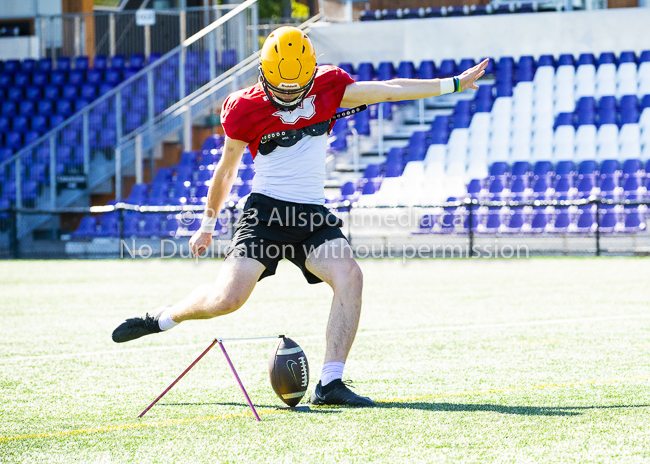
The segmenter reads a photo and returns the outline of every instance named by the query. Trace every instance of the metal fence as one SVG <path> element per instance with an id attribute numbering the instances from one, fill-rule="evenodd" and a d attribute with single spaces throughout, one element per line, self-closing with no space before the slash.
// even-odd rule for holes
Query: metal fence
<path id="1" fill-rule="evenodd" d="M 103 11 L 97 10 L 87 13 L 75 13 L 36 17 L 36 33 L 39 41 L 41 57 L 55 58 L 62 56 L 72 56 L 119 55 L 144 54 L 147 58 L 152 53 L 164 54 L 172 50 L 188 38 L 217 20 L 238 6 L 237 4 L 194 7 L 183 9 L 167 9 L 147 10 L 156 18 L 153 25 L 138 26 L 136 18 L 137 10 L 115 11 Z M 222 41 L 226 39 L 223 33 Z"/>
<path id="2" fill-rule="evenodd" d="M 360 207 L 349 202 L 329 205 L 344 221 L 343 230 L 358 257 L 445 258 L 525 258 L 533 256 L 650 256 L 650 233 L 647 227 L 649 201 L 618 201 L 590 198 L 570 201 L 499 202 L 462 201 L 445 203 L 437 206 L 386 207 Z M 184 258 L 191 257 L 188 240 L 199 227 L 204 208 L 202 204 L 182 206 L 141 206 L 118 203 L 114 205 L 89 208 L 70 208 L 62 210 L 10 209 L 0 210 L 0 257 L 5 258 Z M 231 202 L 220 214 L 212 248 L 205 255 L 211 257 L 224 256 L 231 239 L 234 223 L 241 212 L 238 205 Z M 39 223 L 33 234 L 21 238 L 18 234 L 20 223 Z"/>

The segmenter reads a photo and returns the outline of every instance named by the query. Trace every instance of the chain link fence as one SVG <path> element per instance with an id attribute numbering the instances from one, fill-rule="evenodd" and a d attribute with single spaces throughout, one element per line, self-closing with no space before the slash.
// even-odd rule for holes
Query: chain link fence
<path id="1" fill-rule="evenodd" d="M 348 238 L 357 257 L 446 258 L 526 258 L 532 256 L 650 256 L 650 234 L 647 229 L 649 201 L 618 201 L 590 198 L 570 201 L 500 202 L 461 201 L 429 206 L 389 207 L 361 207 L 347 202 L 329 205 L 344 221 L 343 232 Z M 10 208 L 0 210 L 0 257 L 5 259 L 132 258 L 190 258 L 189 238 L 199 229 L 205 205 L 143 206 L 118 203 L 100 207 L 47 210 Z M 212 247 L 203 257 L 223 257 L 228 248 L 236 221 L 240 214 L 239 204 L 231 203 L 219 214 Z M 30 223 L 39 224 L 37 228 L 29 227 Z M 27 234 L 20 233 L 25 230 L 33 230 Z"/>

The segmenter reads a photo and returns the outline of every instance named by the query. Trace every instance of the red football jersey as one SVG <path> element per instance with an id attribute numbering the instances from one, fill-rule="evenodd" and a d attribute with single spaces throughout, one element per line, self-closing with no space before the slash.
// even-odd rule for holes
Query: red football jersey
<path id="1" fill-rule="evenodd" d="M 346 72 L 335 66 L 327 65 L 318 67 L 312 88 L 299 107 L 292 111 L 281 111 L 272 105 L 259 82 L 253 86 L 230 94 L 223 103 L 221 114 L 221 122 L 226 134 L 230 138 L 247 142 L 251 153 L 255 158 L 259 146 L 261 137 L 266 134 L 289 129 L 299 129 L 332 118 L 339 107 L 346 87 L 355 81 Z"/>

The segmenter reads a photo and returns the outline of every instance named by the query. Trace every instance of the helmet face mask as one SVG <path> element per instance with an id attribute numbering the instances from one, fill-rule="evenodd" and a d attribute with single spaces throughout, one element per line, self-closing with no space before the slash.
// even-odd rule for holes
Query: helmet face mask
<path id="1" fill-rule="evenodd" d="M 290 111 L 297 108 L 302 102 L 313 86 L 316 69 L 316 63 L 315 52 L 310 40 L 302 31 L 294 27 L 280 27 L 271 33 L 265 42 L 260 54 L 260 80 L 262 87 L 270 102 L 277 108 L 284 111 Z"/>
<path id="2" fill-rule="evenodd" d="M 270 84 L 265 78 L 262 67 L 260 65 L 260 82 L 265 93 L 270 102 L 277 108 L 284 111 L 291 111 L 298 108 L 313 86 L 314 78 L 312 74 L 312 78 L 306 86 L 300 87 L 287 88 L 283 85 L 282 87 L 276 87 Z M 281 98 L 281 96 L 296 97 L 288 101 Z"/>

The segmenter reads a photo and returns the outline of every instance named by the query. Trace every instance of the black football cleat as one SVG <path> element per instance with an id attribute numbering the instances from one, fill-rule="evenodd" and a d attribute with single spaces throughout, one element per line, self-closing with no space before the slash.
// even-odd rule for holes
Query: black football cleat
<path id="1" fill-rule="evenodd" d="M 335 379 L 323 387 L 319 381 L 311 397 L 311 403 L 314 405 L 343 405 L 355 407 L 373 407 L 377 405 L 369 398 L 361 396 L 356 394 L 348 388 L 348 384 L 339 379 Z"/>
<path id="2" fill-rule="evenodd" d="M 147 313 L 143 316 L 137 316 L 127 319 L 123 322 L 113 331 L 112 336 L 113 341 L 117 343 L 121 343 L 137 339 L 146 335 L 157 333 L 161 332 L 158 321 L 165 308 L 163 308 L 153 313 Z"/>

